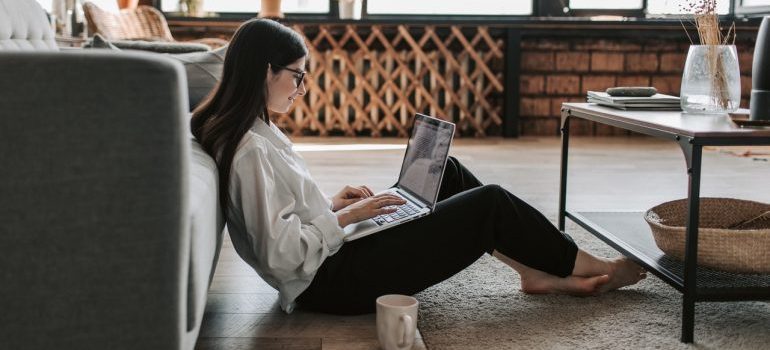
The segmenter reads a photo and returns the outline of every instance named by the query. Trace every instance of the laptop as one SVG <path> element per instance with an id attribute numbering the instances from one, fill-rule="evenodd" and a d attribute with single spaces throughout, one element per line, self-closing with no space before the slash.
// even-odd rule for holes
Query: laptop
<path id="1" fill-rule="evenodd" d="M 344 241 L 351 241 L 404 223 L 428 215 L 434 210 L 447 160 L 449 150 L 455 131 L 455 124 L 421 114 L 416 114 L 413 128 L 408 142 L 397 185 L 380 193 L 391 193 L 403 198 L 407 203 L 398 207 L 396 212 L 379 216 L 346 226 L 344 230 L 345 234 Z"/>

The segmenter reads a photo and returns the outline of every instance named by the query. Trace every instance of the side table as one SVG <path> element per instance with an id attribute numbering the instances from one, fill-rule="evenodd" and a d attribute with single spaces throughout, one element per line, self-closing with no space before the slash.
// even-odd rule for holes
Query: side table
<path id="1" fill-rule="evenodd" d="M 770 275 L 740 274 L 719 271 L 697 267 L 698 224 L 699 220 L 699 210 L 702 148 L 706 146 L 770 145 L 770 129 L 751 129 L 738 127 L 726 116 L 702 116 L 686 114 L 679 112 L 645 111 L 624 111 L 587 103 L 563 103 L 561 111 L 562 144 L 558 228 L 564 230 L 567 217 L 646 269 L 683 294 L 681 341 L 690 344 L 694 339 L 694 302 L 757 300 L 770 300 Z M 683 151 L 688 173 L 688 216 L 686 224 L 685 262 L 664 254 L 656 245 L 641 212 L 622 213 L 590 212 L 572 212 L 566 210 L 567 173 L 569 142 L 569 125 L 572 118 L 579 118 L 651 136 L 676 142 Z"/>

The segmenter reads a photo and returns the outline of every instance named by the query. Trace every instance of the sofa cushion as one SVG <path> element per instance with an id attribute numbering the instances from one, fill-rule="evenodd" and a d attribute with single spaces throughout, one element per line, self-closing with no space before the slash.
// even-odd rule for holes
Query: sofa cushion
<path id="1" fill-rule="evenodd" d="M 189 107 L 192 111 L 212 90 L 217 84 L 221 78 L 227 46 L 206 52 L 179 54 L 168 56 L 179 61 L 184 65 L 187 75 Z"/>
<path id="2" fill-rule="evenodd" d="M 103 37 L 99 34 L 95 34 L 90 41 L 89 41 L 82 47 L 86 49 L 93 48 L 102 49 L 121 50 L 120 48 L 108 41 Z"/>
<path id="3" fill-rule="evenodd" d="M 35 1 L 0 0 L 0 51 L 30 51 L 34 50 L 53 51 L 58 51 L 58 47 L 54 39 L 54 35 L 45 12 L 39 4 Z"/>
<path id="4" fill-rule="evenodd" d="M 210 46 L 204 44 L 196 43 L 166 42 L 160 41 L 127 40 L 112 40 L 111 43 L 121 49 L 126 49 L 148 51 L 163 53 L 169 53 L 176 54 L 194 52 L 205 52 L 211 50 Z"/>
<path id="5" fill-rule="evenodd" d="M 95 34 L 92 39 L 84 45 L 84 48 L 94 48 L 117 49 L 137 50 L 161 53 L 178 54 L 196 52 L 206 52 L 212 49 L 206 44 L 153 41 L 129 40 L 108 40 L 100 34 Z"/>
<path id="6" fill-rule="evenodd" d="M 221 78 L 225 54 L 227 50 L 227 46 L 210 51 L 204 52 L 195 52 L 179 54 L 168 54 L 167 56 L 182 63 L 185 68 L 187 77 L 189 105 L 190 110 L 193 110 L 211 91 Z M 97 33 L 87 45 L 88 48 L 100 48 L 116 50 L 122 49 L 116 45 L 114 45 L 115 41 L 109 41 L 105 39 Z"/>
<path id="7" fill-rule="evenodd" d="M 188 276 L 187 313 L 187 341 L 191 342 L 191 346 L 185 348 L 192 348 L 197 338 L 206 303 L 207 292 L 214 273 L 222 243 L 224 223 L 219 204 L 218 193 L 218 170 L 214 161 L 192 137 L 191 142 L 191 161 L 189 169 L 189 204 L 191 248 Z"/>

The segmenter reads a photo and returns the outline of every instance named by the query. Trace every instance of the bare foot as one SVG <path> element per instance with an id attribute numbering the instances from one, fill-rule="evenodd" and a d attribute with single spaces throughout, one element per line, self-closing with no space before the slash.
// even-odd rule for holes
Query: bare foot
<path id="1" fill-rule="evenodd" d="M 521 277 L 521 288 L 523 292 L 531 294 L 545 294 L 554 293 L 581 296 L 587 296 L 596 295 L 636 283 L 646 277 L 646 271 L 635 263 L 623 257 L 614 259 L 597 258 L 579 250 L 575 268 L 571 276 L 561 278 L 524 265 L 494 250 L 493 255 L 517 271 Z"/>
<path id="2" fill-rule="evenodd" d="M 600 293 L 602 293 L 620 288 L 626 286 L 635 284 L 646 277 L 646 271 L 641 267 L 629 259 L 622 257 L 610 261 L 610 266 L 609 281 L 598 289 Z"/>
<path id="3" fill-rule="evenodd" d="M 533 270 L 521 276 L 521 289 L 524 293 L 531 294 L 564 294 L 576 296 L 591 296 L 599 294 L 603 286 L 607 284 L 610 280 L 609 275 L 602 275 L 589 277 L 571 276 L 563 278 L 557 277 L 538 270 Z"/>

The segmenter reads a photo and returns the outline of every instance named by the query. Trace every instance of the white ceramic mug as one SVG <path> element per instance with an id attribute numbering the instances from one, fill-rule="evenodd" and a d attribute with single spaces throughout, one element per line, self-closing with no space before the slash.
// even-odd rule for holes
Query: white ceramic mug
<path id="1" fill-rule="evenodd" d="M 392 294 L 381 296 L 376 300 L 377 314 L 377 323 L 378 339 L 383 350 L 398 350 L 411 349 L 414 343 L 416 330 L 418 302 L 415 298 L 409 296 Z"/>

